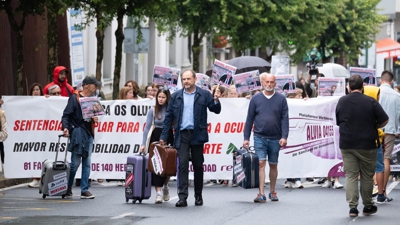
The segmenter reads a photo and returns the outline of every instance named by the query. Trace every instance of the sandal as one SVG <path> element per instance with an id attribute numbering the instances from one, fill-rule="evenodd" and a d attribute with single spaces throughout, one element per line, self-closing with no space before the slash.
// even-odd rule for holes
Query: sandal
<path id="1" fill-rule="evenodd" d="M 224 180 L 222 184 L 224 186 L 228 186 L 229 182 L 228 180 Z"/>

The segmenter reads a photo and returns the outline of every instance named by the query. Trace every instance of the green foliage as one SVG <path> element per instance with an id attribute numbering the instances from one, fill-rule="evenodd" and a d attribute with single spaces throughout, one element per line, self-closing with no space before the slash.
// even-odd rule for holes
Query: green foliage
<path id="1" fill-rule="evenodd" d="M 275 54 L 278 51 L 286 51 L 294 62 L 300 61 L 306 51 L 316 46 L 318 38 L 323 30 L 327 28 L 329 23 L 337 21 L 336 14 L 340 12 L 344 7 L 343 0 L 319 1 L 321 0 L 289 0 L 285 1 L 277 0 L 251 0 L 252 5 L 244 14 L 246 17 L 230 29 L 225 29 L 231 38 L 231 44 L 239 50 L 252 49 L 259 47 L 270 47 Z"/>
<path id="2" fill-rule="evenodd" d="M 80 9 L 85 13 L 84 20 L 81 25 L 77 24 L 74 26 L 79 27 L 80 25 L 83 30 L 88 25 L 96 20 L 97 25 L 96 30 L 103 30 L 107 28 L 110 24 L 113 18 L 113 17 L 108 14 L 108 9 L 110 9 L 110 5 L 111 1 L 109 0 L 82 0 L 78 1 L 74 0 L 64 0 L 65 6 L 69 8 Z M 64 8 L 65 11 L 68 8 Z"/>
<path id="3" fill-rule="evenodd" d="M 233 25 L 228 22 L 225 27 L 220 32 L 231 37 L 230 42 L 237 50 L 254 49 L 260 47 L 270 47 L 275 54 L 278 51 L 285 51 L 290 55 L 293 62 L 297 62 L 301 61 L 306 52 L 316 47 L 324 57 L 323 62 L 327 61 L 333 56 L 338 56 L 343 51 L 348 59 L 356 59 L 361 49 L 371 44 L 379 28 L 379 24 L 385 20 L 385 17 L 377 14 L 376 6 L 379 0 L 332 0 L 328 1 L 312 0 L 251 0 L 248 4 L 252 7 L 242 7 L 243 13 L 236 15 L 236 19 L 231 19 L 228 21 L 235 21 Z"/>
<path id="4" fill-rule="evenodd" d="M 375 39 L 375 36 L 379 30 L 379 25 L 387 19 L 386 17 L 378 14 L 376 6 L 381 0 L 350 0 L 346 2 L 343 12 L 339 13 L 337 22 L 331 22 L 328 27 L 320 36 L 318 48 L 320 52 L 324 57 L 323 61 L 325 62 L 329 61 L 331 56 L 339 56 L 343 51 L 347 60 L 356 60 L 361 53 L 360 49 L 369 47 Z"/>
<path id="5" fill-rule="evenodd" d="M 168 15 L 166 18 L 155 18 L 159 31 L 163 32 L 170 31 L 169 36 L 170 40 L 176 35 L 177 30 L 184 36 L 193 36 L 193 42 L 192 48 L 193 56 L 193 69 L 198 72 L 199 66 L 199 57 L 201 50 L 200 46 L 203 38 L 208 34 L 212 34 L 225 27 L 224 24 L 230 21 L 231 15 L 236 13 L 229 10 L 229 6 L 236 4 L 238 9 L 243 6 L 245 2 L 244 0 L 175 0 L 175 4 L 162 12 Z"/>
<path id="6" fill-rule="evenodd" d="M 114 69 L 113 88 L 113 99 L 117 99 L 119 91 L 121 73 L 122 53 L 122 48 L 123 42 L 125 37 L 123 31 L 124 26 L 123 21 L 125 15 L 129 16 L 128 21 L 125 27 L 133 27 L 137 29 L 138 35 L 137 42 L 142 41 L 141 22 L 146 22 L 146 18 L 153 18 L 158 17 L 162 18 L 164 14 L 161 13 L 160 9 L 164 9 L 171 5 L 172 0 L 155 1 L 153 0 L 148 1 L 144 0 L 117 0 L 109 2 L 108 0 L 109 5 L 107 13 L 112 17 L 116 17 L 118 23 L 117 28 L 114 33 L 116 38 L 116 49 Z"/>

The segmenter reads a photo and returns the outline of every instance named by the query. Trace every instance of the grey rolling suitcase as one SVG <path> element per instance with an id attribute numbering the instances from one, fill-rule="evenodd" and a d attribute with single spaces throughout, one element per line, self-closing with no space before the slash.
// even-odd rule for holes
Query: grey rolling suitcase
<path id="1" fill-rule="evenodd" d="M 67 141 L 67 145 L 65 149 L 65 156 L 63 161 L 57 161 L 58 157 L 58 153 L 60 152 L 61 148 L 60 139 L 65 135 L 59 135 L 58 142 L 56 148 L 56 152 L 55 161 L 46 159 L 43 163 L 42 167 L 41 180 L 39 186 L 39 194 L 42 194 L 43 199 L 47 196 L 62 196 L 62 198 L 65 198 L 67 192 L 69 175 L 70 171 L 70 165 L 66 161 L 68 149 L 69 140 Z"/>

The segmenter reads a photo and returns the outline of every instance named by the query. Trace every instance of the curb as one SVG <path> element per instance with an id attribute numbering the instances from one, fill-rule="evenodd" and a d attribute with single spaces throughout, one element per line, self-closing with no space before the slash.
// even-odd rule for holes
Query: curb
<path id="1" fill-rule="evenodd" d="M 3 188 L 12 186 L 25 183 L 28 183 L 32 181 L 32 178 L 21 178 L 17 179 L 8 179 L 0 180 L 0 188 Z"/>

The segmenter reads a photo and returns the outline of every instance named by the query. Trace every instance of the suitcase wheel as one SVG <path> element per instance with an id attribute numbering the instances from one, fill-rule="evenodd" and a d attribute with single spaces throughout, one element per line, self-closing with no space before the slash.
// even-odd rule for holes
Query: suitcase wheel
<path id="1" fill-rule="evenodd" d="M 39 188 L 39 194 L 42 194 L 42 192 Z"/>
<path id="2" fill-rule="evenodd" d="M 60 197 L 62 197 L 63 200 L 66 196 L 66 194 L 64 194 Z"/>
<path id="3" fill-rule="evenodd" d="M 43 193 L 42 198 L 45 199 L 46 197 L 45 193 L 44 195 Z"/>
<path id="4" fill-rule="evenodd" d="M 126 203 L 130 202 L 129 201 L 128 197 L 127 199 L 126 197 Z"/>
<path id="5" fill-rule="evenodd" d="M 142 203 L 142 200 L 140 198 L 139 203 Z"/>
<path id="6" fill-rule="evenodd" d="M 136 203 L 137 200 L 135 198 L 132 202 L 133 204 Z"/>

